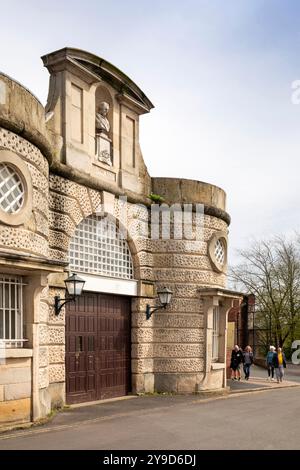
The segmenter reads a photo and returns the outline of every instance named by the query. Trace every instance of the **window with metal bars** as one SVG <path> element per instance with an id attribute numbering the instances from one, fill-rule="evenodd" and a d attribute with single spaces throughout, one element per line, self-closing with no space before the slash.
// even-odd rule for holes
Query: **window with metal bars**
<path id="1" fill-rule="evenodd" d="M 0 274 L 0 347 L 9 347 L 13 348 L 22 347 L 25 340 L 23 338 L 23 287 L 24 285 L 22 277 Z"/>
<path id="2" fill-rule="evenodd" d="M 213 317 L 212 338 L 212 361 L 217 362 L 219 358 L 219 306 L 218 308 L 217 306 L 213 308 Z"/>
<path id="3" fill-rule="evenodd" d="M 70 265 L 70 269 L 79 272 L 93 274 L 97 274 L 110 277 L 124 279 L 133 279 L 133 266 L 131 254 L 126 240 L 113 221 L 106 217 L 92 215 L 83 220 L 77 227 L 70 243 L 69 259 Z"/>

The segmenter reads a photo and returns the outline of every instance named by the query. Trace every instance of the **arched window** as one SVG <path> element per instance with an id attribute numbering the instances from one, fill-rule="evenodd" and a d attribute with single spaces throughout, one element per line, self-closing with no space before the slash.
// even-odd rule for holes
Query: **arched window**
<path id="1" fill-rule="evenodd" d="M 116 278 L 133 279 L 133 265 L 131 256 L 127 242 L 124 238 L 114 222 L 108 218 L 92 215 L 83 220 L 77 227 L 74 235 L 70 243 L 69 261 L 71 270 L 78 272 L 101 275 Z"/>

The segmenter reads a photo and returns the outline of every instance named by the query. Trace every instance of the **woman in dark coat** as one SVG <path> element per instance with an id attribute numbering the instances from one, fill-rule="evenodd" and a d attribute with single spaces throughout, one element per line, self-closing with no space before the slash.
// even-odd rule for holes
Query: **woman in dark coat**
<path id="1" fill-rule="evenodd" d="M 232 372 L 231 377 L 232 380 L 239 380 L 241 379 L 240 366 L 243 361 L 243 353 L 239 346 L 235 345 L 234 349 L 232 350 L 230 366 Z"/>

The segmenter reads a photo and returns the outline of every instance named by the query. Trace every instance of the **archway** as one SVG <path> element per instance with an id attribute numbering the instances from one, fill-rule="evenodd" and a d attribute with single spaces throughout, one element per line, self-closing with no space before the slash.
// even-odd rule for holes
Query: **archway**
<path id="1" fill-rule="evenodd" d="M 134 295 L 133 264 L 131 254 L 126 240 L 112 218 L 92 215 L 85 219 L 78 225 L 70 242 L 69 256 L 70 268 L 86 280 L 85 290 L 82 296 L 74 302 L 67 304 L 66 311 L 66 387 L 67 403 L 75 403 L 95 400 L 125 395 L 131 390 L 131 341 L 130 337 L 131 333 L 130 315 L 131 311 L 131 295 Z"/>

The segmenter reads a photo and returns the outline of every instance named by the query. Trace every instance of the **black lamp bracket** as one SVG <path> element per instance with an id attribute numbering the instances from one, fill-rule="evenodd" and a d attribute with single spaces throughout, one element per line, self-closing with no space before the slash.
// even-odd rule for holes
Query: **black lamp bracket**
<path id="1" fill-rule="evenodd" d="M 54 299 L 54 307 L 55 315 L 57 316 L 59 315 L 61 310 L 64 305 L 72 301 L 75 301 L 76 297 L 77 296 L 72 296 L 68 298 L 60 298 L 60 296 L 55 296 Z"/>
<path id="2" fill-rule="evenodd" d="M 167 305 L 165 304 L 160 304 L 162 305 L 151 307 L 148 303 L 146 306 L 146 319 L 149 320 L 154 312 L 163 308 L 165 309 Z"/>

